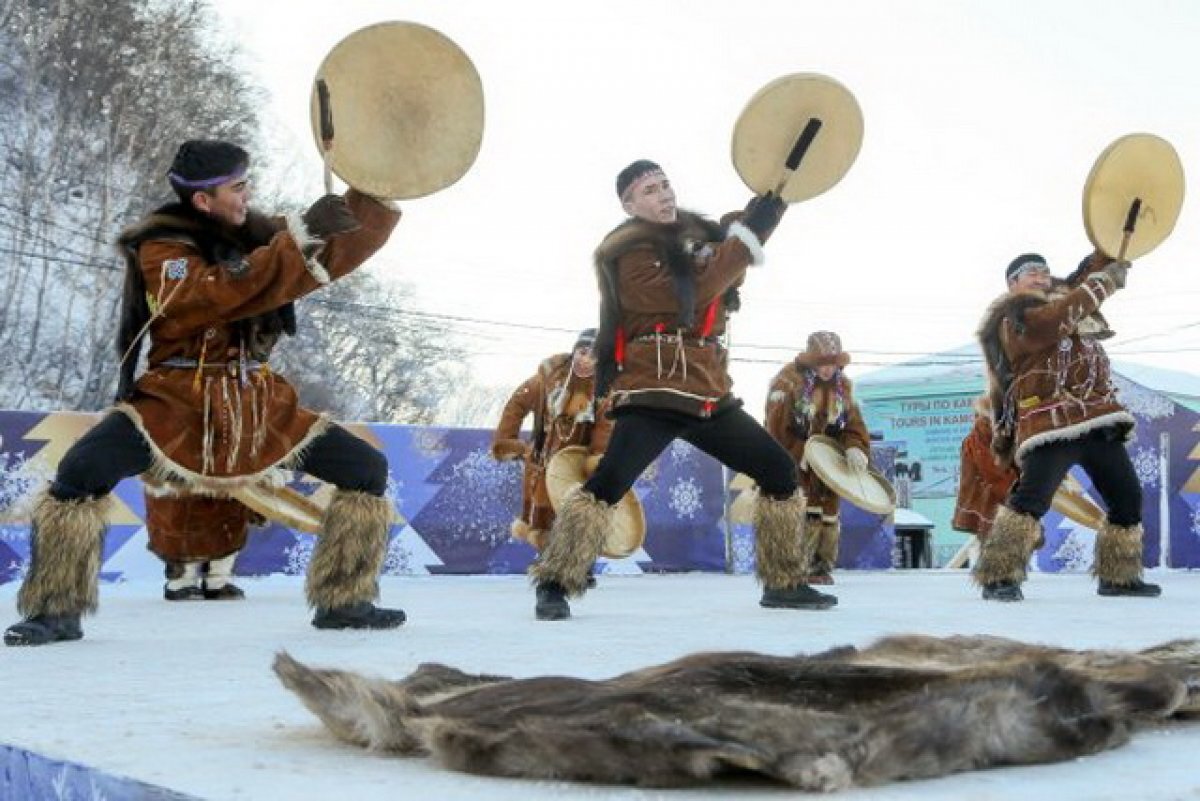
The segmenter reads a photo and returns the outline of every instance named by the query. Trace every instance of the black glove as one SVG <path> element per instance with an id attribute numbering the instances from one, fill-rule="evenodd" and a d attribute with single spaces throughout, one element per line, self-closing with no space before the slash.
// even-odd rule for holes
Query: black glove
<path id="1" fill-rule="evenodd" d="M 322 239 L 338 234 L 352 231 L 360 227 L 360 224 L 348 206 L 344 196 L 333 194 L 327 194 L 315 201 L 301 217 L 309 234 Z"/>
<path id="2" fill-rule="evenodd" d="M 773 192 L 769 192 L 764 195 L 754 197 L 747 205 L 741 220 L 742 224 L 752 231 L 759 238 L 760 242 L 765 243 L 779 223 L 789 204 Z"/>

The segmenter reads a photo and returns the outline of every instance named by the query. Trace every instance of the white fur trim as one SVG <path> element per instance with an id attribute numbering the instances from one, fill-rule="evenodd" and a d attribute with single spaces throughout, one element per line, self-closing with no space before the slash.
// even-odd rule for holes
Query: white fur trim
<path id="1" fill-rule="evenodd" d="M 1112 295 L 1116 288 L 1115 283 L 1106 273 L 1093 273 L 1084 284 L 1085 288 L 1088 284 L 1091 284 L 1102 293 L 1102 297 L 1098 304 Z"/>
<path id="2" fill-rule="evenodd" d="M 1132 426 L 1136 424 L 1136 420 L 1130 412 L 1121 411 L 1099 416 L 1073 425 L 1054 429 L 1039 433 L 1024 440 L 1016 451 L 1015 458 L 1017 464 L 1020 468 L 1024 459 L 1030 451 L 1039 446 L 1054 442 L 1075 439 L 1079 438 L 1093 430 L 1116 424 L 1126 423 Z"/>
<path id="3" fill-rule="evenodd" d="M 325 285 L 331 283 L 331 278 L 325 268 L 314 258 L 308 258 L 306 261 L 306 268 L 314 279 L 320 284 Z"/>
<path id="4" fill-rule="evenodd" d="M 298 213 L 294 212 L 286 215 L 286 223 L 288 232 L 296 243 L 297 247 L 303 251 L 307 247 L 311 245 L 321 244 L 322 240 L 310 234 L 304 222 L 302 216 Z"/>
<path id="5" fill-rule="evenodd" d="M 762 266 L 765 262 L 765 254 L 760 240 L 750 229 L 740 222 L 733 222 L 729 228 L 729 235 L 739 239 L 751 253 L 752 261 L 752 266 Z"/>
<path id="6" fill-rule="evenodd" d="M 299 213 L 291 213 L 286 216 L 287 230 L 292 237 L 301 253 L 305 253 L 306 248 L 323 245 L 323 240 L 310 234 Z M 306 268 L 314 279 L 319 283 L 323 285 L 330 283 L 331 279 L 326 269 L 315 258 L 306 256 Z"/>
<path id="7" fill-rule="evenodd" d="M 108 412 L 125 414 L 142 435 L 153 457 L 152 466 L 142 475 L 149 478 L 149 483 L 157 485 L 182 485 L 188 494 L 199 494 L 223 497 L 227 493 L 240 487 L 257 484 L 268 478 L 274 470 L 287 469 L 299 462 L 313 441 L 328 430 L 333 421 L 327 414 L 321 414 L 298 443 L 280 460 L 258 472 L 232 476 L 214 476 L 197 473 L 184 467 L 166 456 L 146 430 L 140 414 L 133 406 L 127 403 L 118 403 Z"/>

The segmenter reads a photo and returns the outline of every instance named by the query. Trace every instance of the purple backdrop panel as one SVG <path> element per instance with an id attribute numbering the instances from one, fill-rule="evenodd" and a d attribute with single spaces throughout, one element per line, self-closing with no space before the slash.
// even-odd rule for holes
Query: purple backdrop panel
<path id="1" fill-rule="evenodd" d="M 521 573 L 535 554 L 529 546 L 511 539 L 508 527 L 519 509 L 521 465 L 494 462 L 488 454 L 491 431 L 387 425 L 356 426 L 387 454 L 390 469 L 389 494 L 397 510 L 384 570 L 389 575 L 417 573 Z M 648 530 L 643 549 L 610 569 L 651 571 L 726 570 L 745 572 L 753 570 L 753 534 L 749 525 L 726 525 L 724 510 L 736 493 L 727 492 L 720 465 L 684 442 L 676 442 L 666 449 L 634 486 L 646 512 Z M 1146 564 L 1200 568 L 1200 415 L 1136 385 L 1125 385 L 1121 395 L 1140 422 L 1128 450 L 1145 492 Z M 32 499 L 51 476 L 57 460 L 94 416 L 0 411 L 0 583 L 19 581 L 27 567 L 29 548 L 29 515 Z M 116 488 L 113 521 L 106 538 L 101 578 L 112 581 L 135 575 L 161 575 L 157 560 L 145 551 L 144 506 L 140 481 L 128 480 Z M 241 575 L 303 574 L 317 538 L 273 524 L 253 532 L 237 563 Z M 844 504 L 840 568 L 885 569 L 890 565 L 894 534 L 890 521 Z M 1046 517 L 1047 546 L 1038 552 L 1038 569 L 1051 571 L 1089 568 L 1094 535 L 1052 513 Z M 895 451 L 876 446 L 872 454 L 873 463 L 887 471 Z M 319 485 L 299 475 L 291 486 L 310 495 Z M 1082 470 L 1076 475 L 1096 499 Z M 1162 532 L 1164 510 L 1170 520 L 1169 532 Z"/>

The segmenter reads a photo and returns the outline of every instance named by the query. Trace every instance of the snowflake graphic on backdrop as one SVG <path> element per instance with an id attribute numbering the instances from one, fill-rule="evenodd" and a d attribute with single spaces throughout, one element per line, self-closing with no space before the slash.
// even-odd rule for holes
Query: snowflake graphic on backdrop
<path id="1" fill-rule="evenodd" d="M 669 456 L 673 465 L 678 467 L 689 462 L 694 454 L 694 449 L 688 442 L 681 440 L 674 440 L 669 447 Z"/>
<path id="2" fill-rule="evenodd" d="M 11 561 L 5 570 L 0 570 L 0 576 L 8 573 L 10 581 L 20 582 L 22 585 L 27 576 L 29 568 L 29 561 Z"/>
<path id="3" fill-rule="evenodd" d="M 396 576 L 401 575 L 410 575 L 414 572 L 411 565 L 411 552 L 402 542 L 400 536 L 390 539 L 386 553 L 382 572 L 386 575 Z"/>
<path id="4" fill-rule="evenodd" d="M 28 462 L 23 456 L 0 452 L 0 523 L 16 521 L 28 521 L 31 515 L 31 507 L 39 488 L 51 477 L 50 469 L 38 462 Z M 11 540 L 18 536 L 18 532 L 0 525 L 0 539 Z M 23 539 L 26 528 L 22 525 L 19 534 Z"/>
<path id="5" fill-rule="evenodd" d="M 755 568 L 755 540 L 752 529 L 748 526 L 736 526 L 733 530 L 731 548 L 734 574 L 743 574 L 753 572 Z"/>
<path id="6" fill-rule="evenodd" d="M 681 518 L 692 519 L 700 509 L 702 504 L 702 491 L 700 485 L 691 477 L 677 481 L 671 488 L 669 506 Z"/>
<path id="7" fill-rule="evenodd" d="M 1085 571 L 1090 568 L 1092 561 L 1092 550 L 1087 538 L 1083 536 L 1077 531 L 1071 531 L 1064 538 L 1052 557 L 1061 564 L 1064 570 L 1073 571 Z"/>
<path id="8" fill-rule="evenodd" d="M 1132 459 L 1134 467 L 1140 482 L 1147 487 L 1153 488 L 1158 486 L 1159 478 L 1159 455 L 1157 449 L 1150 447 L 1136 449 Z"/>
<path id="9" fill-rule="evenodd" d="M 1193 509 L 1191 518 L 1190 527 L 1191 532 L 1200 538 L 1200 507 Z"/>
<path id="10" fill-rule="evenodd" d="M 505 485 L 506 473 L 504 463 L 496 462 L 483 448 L 471 452 L 452 467 L 453 480 L 468 483 L 475 490 L 485 490 L 494 489 Z"/>
<path id="11" fill-rule="evenodd" d="M 404 488 L 404 482 L 396 480 L 394 477 L 389 476 L 384 496 L 391 504 L 395 510 L 400 510 L 403 506 L 401 493 Z"/>
<path id="12" fill-rule="evenodd" d="M 1129 411 L 1138 416 L 1153 420 L 1171 416 L 1175 411 L 1175 404 L 1167 396 L 1147 390 L 1119 376 L 1113 375 L 1113 384 L 1116 390 L 1120 401 Z"/>
<path id="13" fill-rule="evenodd" d="M 425 457 L 436 457 L 442 452 L 446 450 L 445 439 L 445 433 L 431 430 L 423 430 L 414 435 L 413 442 L 415 449 Z"/>
<path id="14" fill-rule="evenodd" d="M 315 538 L 305 537 L 298 540 L 291 546 L 284 550 L 284 554 L 287 560 L 283 571 L 285 575 L 304 575 L 307 571 L 315 545 Z"/>
<path id="15" fill-rule="evenodd" d="M 470 503 L 459 507 L 451 539 L 459 541 L 482 541 L 494 546 L 508 540 L 510 535 L 507 525 L 496 526 L 490 512 L 508 502 L 512 491 L 511 474 L 513 463 L 494 461 L 486 450 L 480 449 L 471 452 L 452 467 L 453 478 L 445 483 L 467 487 Z"/>

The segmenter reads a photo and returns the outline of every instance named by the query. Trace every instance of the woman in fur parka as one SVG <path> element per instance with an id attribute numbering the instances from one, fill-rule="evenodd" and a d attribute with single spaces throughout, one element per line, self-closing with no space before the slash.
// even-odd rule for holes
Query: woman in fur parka
<path id="1" fill-rule="evenodd" d="M 829 435 L 846 449 L 847 464 L 856 471 L 865 471 L 869 465 L 869 434 L 860 409 L 853 397 L 852 383 L 842 371 L 850 361 L 850 354 L 842 350 L 841 339 L 832 331 L 818 331 L 808 337 L 805 350 L 779 372 L 771 383 L 766 406 L 765 426 L 772 436 L 786 448 L 798 465 L 801 484 L 807 499 L 807 528 L 818 532 L 813 568 L 808 579 L 810 584 L 833 584 L 831 572 L 836 563 L 840 539 L 840 499 L 804 462 L 804 451 L 810 436 Z"/>

